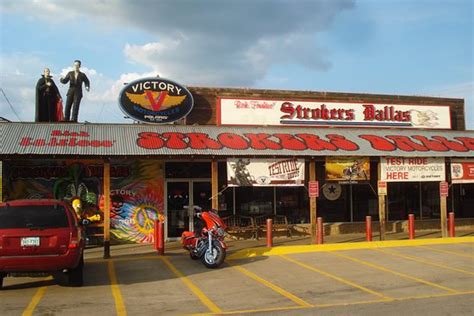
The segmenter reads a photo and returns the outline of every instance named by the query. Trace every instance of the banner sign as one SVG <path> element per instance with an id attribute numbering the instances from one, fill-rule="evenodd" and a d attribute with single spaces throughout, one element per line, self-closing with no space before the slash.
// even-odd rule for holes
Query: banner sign
<path id="1" fill-rule="evenodd" d="M 184 86 L 170 80 L 162 78 L 144 78 L 132 82 L 126 85 L 120 93 L 119 100 L 120 107 L 124 113 L 133 119 L 141 122 L 158 124 L 169 123 L 182 119 L 192 110 L 194 103 L 192 95 Z"/>
<path id="2" fill-rule="evenodd" d="M 445 158 L 424 158 L 420 157 L 416 158 L 390 157 L 381 157 L 381 180 L 389 182 L 417 182 L 440 181 L 445 181 Z"/>
<path id="3" fill-rule="evenodd" d="M 451 129 L 451 121 L 449 105 L 432 105 L 388 104 L 337 102 L 277 100 L 242 99 L 218 98 L 218 125 L 287 126 L 312 126 L 389 127 L 435 129 Z"/>
<path id="4" fill-rule="evenodd" d="M 370 180 L 370 163 L 368 157 L 326 157 L 326 180 L 333 181 L 361 181 Z"/>
<path id="5" fill-rule="evenodd" d="M 451 177 L 452 183 L 474 183 L 474 160 L 452 160 L 451 163 Z"/>
<path id="6" fill-rule="evenodd" d="M 228 186 L 303 186 L 305 177 L 305 165 L 304 160 L 290 159 L 285 158 L 280 160 L 276 159 L 227 159 L 227 168 Z"/>

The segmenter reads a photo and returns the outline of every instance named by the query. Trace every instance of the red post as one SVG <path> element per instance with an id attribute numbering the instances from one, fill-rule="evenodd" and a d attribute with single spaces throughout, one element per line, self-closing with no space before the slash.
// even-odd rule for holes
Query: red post
<path id="1" fill-rule="evenodd" d="M 266 223 L 267 227 L 266 238 L 266 244 L 268 248 L 269 248 L 273 247 L 273 243 L 272 226 L 272 219 L 268 218 Z"/>
<path id="2" fill-rule="evenodd" d="M 415 237 L 415 219 L 414 214 L 409 214 L 408 222 L 409 238 L 410 239 L 414 239 Z"/>
<path id="3" fill-rule="evenodd" d="M 164 236 L 164 223 L 158 220 L 155 220 L 154 225 L 155 223 L 154 230 L 154 249 L 157 250 L 158 254 L 159 255 L 163 256 L 164 254 L 165 247 Z"/>
<path id="4" fill-rule="evenodd" d="M 449 214 L 448 221 L 448 227 L 449 237 L 455 237 L 455 217 L 454 212 L 450 212 Z"/>
<path id="5" fill-rule="evenodd" d="M 324 232 L 323 221 L 322 217 L 317 217 L 317 244 L 323 244 L 324 242 Z"/>
<path id="6" fill-rule="evenodd" d="M 371 240 L 372 242 L 372 225 L 371 216 L 366 216 L 366 240 L 370 242 Z"/>

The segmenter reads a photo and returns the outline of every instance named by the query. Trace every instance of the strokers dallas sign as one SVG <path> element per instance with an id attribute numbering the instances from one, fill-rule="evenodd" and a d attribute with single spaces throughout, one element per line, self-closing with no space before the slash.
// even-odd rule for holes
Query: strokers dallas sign
<path id="1" fill-rule="evenodd" d="M 235 99 L 227 98 L 220 98 L 217 105 L 218 109 L 218 119 L 220 125 L 286 126 L 339 126 L 356 127 L 360 126 L 371 127 L 390 127 L 436 129 L 451 129 L 450 111 L 449 106 L 439 105 L 432 105 L 428 106 L 420 105 L 382 104 L 366 103 L 307 101 L 282 100 Z"/>
<path id="2" fill-rule="evenodd" d="M 147 123 L 156 123 L 161 124 L 174 122 L 185 117 L 193 109 L 193 98 L 191 94 L 185 87 L 170 80 L 158 77 L 156 78 L 145 78 L 134 81 L 126 85 L 122 90 L 119 97 L 119 103 L 123 112 L 130 117 L 135 120 Z"/>

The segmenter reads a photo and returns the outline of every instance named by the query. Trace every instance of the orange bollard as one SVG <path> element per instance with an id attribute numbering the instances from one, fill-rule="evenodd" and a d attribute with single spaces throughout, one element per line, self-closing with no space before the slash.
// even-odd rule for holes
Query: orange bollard
<path id="1" fill-rule="evenodd" d="M 414 239 L 415 237 L 415 219 L 414 214 L 409 214 L 408 221 L 409 239 Z"/>
<path id="2" fill-rule="evenodd" d="M 366 216 L 366 240 L 370 242 L 371 240 L 372 242 L 372 225 L 371 216 Z"/>
<path id="3" fill-rule="evenodd" d="M 266 238 L 266 244 L 268 248 L 269 248 L 273 247 L 273 243 L 272 226 L 272 219 L 268 218 L 266 222 L 267 227 Z"/>
<path id="4" fill-rule="evenodd" d="M 450 212 L 449 214 L 448 221 L 448 227 L 449 237 L 455 237 L 455 216 L 454 212 Z"/>
<path id="5" fill-rule="evenodd" d="M 324 242 L 324 232 L 323 221 L 322 217 L 317 217 L 317 244 L 323 244 Z"/>
<path id="6" fill-rule="evenodd" d="M 164 256 L 164 253 L 165 244 L 164 239 L 164 223 L 158 220 L 153 221 L 155 225 L 154 234 L 154 247 L 156 251 L 157 249 L 158 255 Z"/>

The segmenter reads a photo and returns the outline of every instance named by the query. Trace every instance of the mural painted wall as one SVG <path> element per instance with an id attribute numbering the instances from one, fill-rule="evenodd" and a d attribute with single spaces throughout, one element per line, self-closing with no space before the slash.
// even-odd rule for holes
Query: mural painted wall
<path id="1" fill-rule="evenodd" d="M 70 201 L 77 196 L 82 202 L 84 213 L 87 217 L 98 213 L 103 221 L 103 167 L 101 161 L 91 160 L 72 161 L 68 160 L 22 160 L 6 161 L 3 165 L 4 178 L 3 176 L 4 200 L 44 198 L 51 198 Z M 122 160 L 111 161 L 111 233 L 113 238 L 122 241 L 141 243 L 153 242 L 153 221 L 158 218 L 163 219 L 163 164 L 157 161 L 147 160 L 126 161 Z"/>

